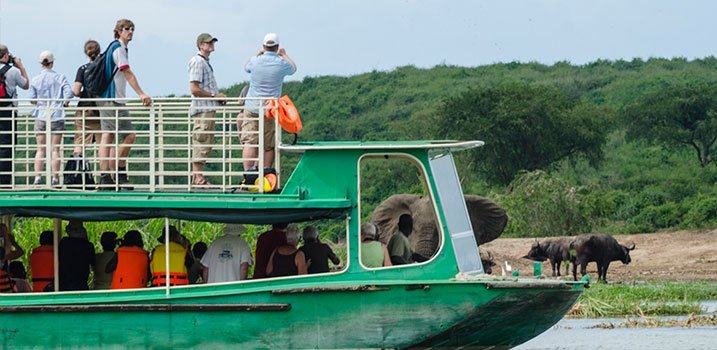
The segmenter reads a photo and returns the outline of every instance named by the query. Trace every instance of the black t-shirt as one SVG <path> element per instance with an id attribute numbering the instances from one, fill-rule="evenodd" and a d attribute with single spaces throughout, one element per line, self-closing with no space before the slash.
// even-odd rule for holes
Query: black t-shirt
<path id="1" fill-rule="evenodd" d="M 80 100 L 78 103 L 78 107 L 96 106 L 95 102 L 88 102 L 81 99 L 88 98 L 92 98 L 83 86 L 80 93 Z M 76 74 L 75 81 L 80 83 L 84 85 L 84 72 L 89 63 L 86 63 L 79 67 Z"/>
<path id="2" fill-rule="evenodd" d="M 329 267 L 328 263 L 329 257 L 335 255 L 331 249 L 327 244 L 314 242 L 305 243 L 300 249 L 300 250 L 304 252 L 306 261 L 311 260 L 311 264 L 308 269 L 308 274 L 329 272 Z"/>
<path id="3" fill-rule="evenodd" d="M 63 237 L 59 244 L 59 277 L 60 281 L 59 288 L 60 291 L 74 290 L 88 290 L 88 280 L 91 266 L 95 264 L 95 254 L 94 247 L 87 239 L 68 237 Z"/>

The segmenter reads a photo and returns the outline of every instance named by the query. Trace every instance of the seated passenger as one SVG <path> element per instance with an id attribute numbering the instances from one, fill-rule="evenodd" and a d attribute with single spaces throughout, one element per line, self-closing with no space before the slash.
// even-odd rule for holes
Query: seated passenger
<path id="1" fill-rule="evenodd" d="M 95 262 L 95 253 L 93 244 L 88 241 L 87 236 L 87 232 L 81 221 L 71 220 L 66 227 L 67 237 L 63 237 L 59 244 L 59 291 L 88 290 L 88 280 L 91 268 Z"/>
<path id="2" fill-rule="evenodd" d="M 54 232 L 50 230 L 41 232 L 39 240 L 40 246 L 39 246 L 32 250 L 30 257 L 30 263 L 33 291 L 36 292 L 43 292 L 48 284 L 52 283 L 54 280 L 54 263 L 53 242 Z"/>
<path id="3" fill-rule="evenodd" d="M 412 254 L 413 254 L 408 237 L 413 230 L 413 221 L 411 216 L 407 214 L 404 214 L 399 217 L 398 230 L 391 237 L 388 243 L 387 248 L 393 265 L 399 265 L 413 263 Z"/>
<path id="4" fill-rule="evenodd" d="M 188 251 L 183 244 L 180 232 L 173 226 L 169 226 L 169 259 L 170 263 L 169 270 L 169 286 L 188 285 L 188 272 L 187 267 L 189 260 Z M 151 275 L 151 287 L 166 286 L 166 273 L 165 256 L 166 258 L 165 234 L 163 229 L 162 235 L 157 239 L 160 243 L 152 252 L 150 265 Z"/>
<path id="5" fill-rule="evenodd" d="M 304 228 L 303 233 L 304 244 L 300 249 L 304 254 L 307 262 L 309 274 L 329 272 L 328 260 L 331 260 L 334 265 L 338 265 L 340 260 L 328 245 L 320 242 L 317 227 L 310 225 Z"/>
<path id="6" fill-rule="evenodd" d="M 125 235 L 116 253 L 107 265 L 105 271 L 112 274 L 111 289 L 121 289 L 146 288 L 149 276 L 149 255 L 147 251 L 143 249 L 143 243 L 141 233 L 136 230 L 130 230 Z"/>
<path id="7" fill-rule="evenodd" d="M 303 252 L 297 249 L 297 245 L 299 240 L 299 231 L 297 226 L 292 224 L 287 227 L 286 232 L 286 244 L 278 247 L 272 253 L 266 268 L 267 275 L 271 277 L 275 277 L 307 274 L 306 260 Z"/>
<path id="8" fill-rule="evenodd" d="M 10 261 L 14 260 L 20 257 L 24 254 L 24 250 L 18 245 L 14 237 L 10 232 L 6 225 L 0 222 L 0 237 L 4 243 L 0 246 L 0 293 L 8 293 L 12 292 L 12 281 L 10 275 L 7 273 Z"/>
<path id="9" fill-rule="evenodd" d="M 254 279 L 264 278 L 267 277 L 266 268 L 268 266 L 270 256 L 274 250 L 278 247 L 286 244 L 286 233 L 287 223 L 279 223 L 272 225 L 272 230 L 263 233 L 258 237 L 255 250 L 255 259 L 256 263 L 253 276 Z"/>
<path id="10" fill-rule="evenodd" d="M 106 270 L 108 262 L 115 257 L 115 252 L 114 250 L 117 244 L 117 235 L 115 232 L 107 231 L 102 234 L 100 241 L 103 250 L 104 251 L 96 255 L 96 260 L 93 266 L 94 278 L 94 289 L 99 290 L 110 289 L 112 282 L 112 272 L 107 272 Z"/>
<path id="11" fill-rule="evenodd" d="M 33 290 L 30 284 L 28 283 L 26 270 L 24 264 L 20 261 L 12 261 L 9 266 L 9 273 L 12 279 L 14 293 L 23 293 L 32 292 Z"/>
<path id="12" fill-rule="evenodd" d="M 192 262 L 188 270 L 188 276 L 190 284 L 196 284 L 205 283 L 205 280 L 203 278 L 203 266 L 200 261 L 205 254 L 207 250 L 207 246 L 204 242 L 198 241 L 200 242 L 195 243 L 191 251 L 191 258 Z"/>
<path id="13" fill-rule="evenodd" d="M 241 236 L 247 230 L 242 224 L 226 224 L 224 231 L 224 235 L 213 242 L 204 256 L 201 261 L 203 267 L 203 279 L 209 283 L 225 282 L 241 280 L 246 280 L 249 267 L 253 262 L 250 248 L 247 243 Z"/>
<path id="14" fill-rule="evenodd" d="M 376 236 L 376 226 L 370 223 L 365 223 L 361 225 L 361 253 L 360 255 L 362 264 L 367 267 L 374 267 L 390 266 L 392 265 L 386 245 L 378 241 L 374 240 Z"/>

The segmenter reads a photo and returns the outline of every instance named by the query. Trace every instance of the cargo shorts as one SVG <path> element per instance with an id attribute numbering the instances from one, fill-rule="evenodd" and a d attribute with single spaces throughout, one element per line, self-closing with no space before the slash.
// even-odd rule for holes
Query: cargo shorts
<path id="1" fill-rule="evenodd" d="M 259 125 L 258 114 L 246 110 L 241 127 L 241 143 L 245 145 L 249 144 L 252 145 L 257 145 L 259 142 L 259 137 L 258 133 Z M 275 123 L 273 119 L 264 118 L 264 150 L 267 151 L 275 149 Z"/>

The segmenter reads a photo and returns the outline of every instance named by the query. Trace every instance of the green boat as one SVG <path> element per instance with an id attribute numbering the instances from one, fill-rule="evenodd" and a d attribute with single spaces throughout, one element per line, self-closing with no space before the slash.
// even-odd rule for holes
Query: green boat
<path id="1" fill-rule="evenodd" d="M 453 158 L 453 153 L 483 145 L 480 141 L 408 141 L 400 142 L 307 142 L 281 146 L 276 150 L 284 155 L 295 154 L 299 161 L 279 192 L 273 193 L 249 192 L 236 183 L 241 172 L 228 165 L 218 172 L 225 179 L 219 189 L 198 190 L 163 184 L 157 173 L 159 165 L 136 172 L 147 179 L 132 191 L 87 191 L 52 187 L 33 189 L 15 184 L 30 181 L 18 176 L 11 189 L 0 191 L 0 215 L 54 218 L 58 235 L 62 220 L 104 221 L 160 218 L 196 221 L 253 224 L 339 219 L 346 227 L 346 263 L 342 269 L 329 273 L 210 284 L 137 289 L 13 294 L 0 294 L 0 342 L 4 349 L 35 347 L 160 348 L 200 348 L 226 346 L 246 348 L 450 348 L 505 349 L 514 347 L 544 332 L 559 321 L 573 305 L 584 288 L 581 282 L 489 275 L 484 272 Z M 419 172 L 438 218 L 439 246 L 427 262 L 369 269 L 360 262 L 361 162 L 368 159 L 383 160 L 397 158 L 411 162 Z M 157 134 L 161 116 L 174 106 L 187 107 L 178 103 L 159 100 L 151 109 L 147 127 L 137 136 Z M 148 136 L 146 161 L 172 158 L 157 156 L 157 139 Z M 222 125 L 231 125 L 230 115 L 242 107 L 230 100 L 220 117 Z M 228 140 L 218 162 L 222 164 L 233 163 Z M 168 177 L 174 170 L 163 169 Z"/>

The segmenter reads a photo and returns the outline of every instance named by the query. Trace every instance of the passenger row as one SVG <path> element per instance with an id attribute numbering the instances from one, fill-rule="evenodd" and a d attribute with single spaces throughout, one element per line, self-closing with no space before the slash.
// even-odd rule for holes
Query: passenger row
<path id="1" fill-rule="evenodd" d="M 320 241 L 317 228 L 310 224 L 303 229 L 304 245 L 298 249 L 300 235 L 298 225 L 274 224 L 272 229 L 260 235 L 257 242 L 255 263 L 250 247 L 241 236 L 247 230 L 242 224 L 226 224 L 222 235 L 209 246 L 199 241 L 190 249 L 190 241 L 174 226 L 169 226 L 169 247 L 165 247 L 165 234 L 161 234 L 158 239 L 159 244 L 151 252 L 145 251 L 141 233 L 136 230 L 130 230 L 119 240 L 115 232 L 104 232 L 99 240 L 103 251 L 96 254 L 92 243 L 88 240 L 87 231 L 81 221 L 70 221 L 66 227 L 67 236 L 61 239 L 58 246 L 59 276 L 59 291 L 144 288 L 148 287 L 175 286 L 191 284 L 228 282 L 248 279 L 249 267 L 255 265 L 253 279 L 329 272 L 329 260 L 336 266 L 341 261 L 328 245 Z M 5 256 L 0 256 L 0 293 L 45 292 L 54 291 L 53 231 L 43 231 L 40 236 L 40 245 L 30 253 L 31 284 L 28 280 L 24 264 L 17 259 L 24 255 L 24 251 L 4 224 L 0 224 L 0 251 Z M 90 271 L 95 276 L 90 284 Z M 168 276 L 165 267 L 169 260 Z"/>

